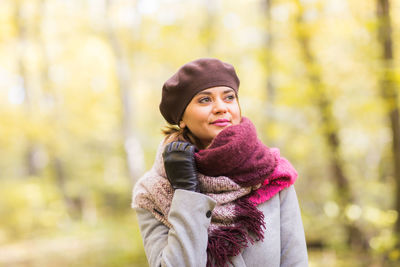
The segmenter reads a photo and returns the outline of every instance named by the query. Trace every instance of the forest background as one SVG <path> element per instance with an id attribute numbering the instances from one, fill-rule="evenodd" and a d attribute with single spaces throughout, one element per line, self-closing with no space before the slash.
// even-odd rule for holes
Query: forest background
<path id="1" fill-rule="evenodd" d="M 0 266 L 147 266 L 134 211 L 130 208 L 132 187 L 139 177 L 152 165 L 156 149 L 162 137 L 160 129 L 165 123 L 158 110 L 162 85 L 182 64 L 200 57 L 216 57 L 234 65 L 241 80 L 240 99 L 243 114 L 255 122 L 260 138 L 269 146 L 279 148 L 284 156 L 292 162 L 299 174 L 296 186 L 307 240 L 310 266 L 396 266 L 400 260 L 400 128 L 399 124 L 400 44 L 400 1 L 372 0 L 128 0 L 0 0 Z"/>

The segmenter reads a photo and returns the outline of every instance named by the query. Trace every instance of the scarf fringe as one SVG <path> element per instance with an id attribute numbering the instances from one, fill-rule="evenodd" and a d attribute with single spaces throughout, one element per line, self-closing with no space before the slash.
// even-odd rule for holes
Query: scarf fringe
<path id="1" fill-rule="evenodd" d="M 255 234 L 256 240 L 249 236 L 249 240 L 252 244 L 256 241 L 264 240 L 264 231 L 266 228 L 265 226 L 264 215 L 246 196 L 245 198 L 241 198 L 234 202 L 238 205 L 236 205 L 235 210 L 237 214 L 241 225 L 251 233 Z"/>
<path id="2" fill-rule="evenodd" d="M 212 232 L 209 236 L 207 251 L 207 267 L 219 266 L 226 267 L 229 261 L 232 265 L 231 257 L 238 255 L 246 246 L 247 248 L 249 241 L 252 245 L 256 241 L 263 240 L 265 227 L 264 217 L 263 213 L 256 208 L 247 198 L 245 198 L 236 200 L 235 212 L 238 217 L 235 226 L 228 226 L 220 227 Z M 255 240 L 250 234 L 254 234 L 256 238 Z"/>
<path id="3" fill-rule="evenodd" d="M 228 266 L 227 264 L 229 261 L 232 265 L 231 257 L 238 255 L 241 251 L 241 250 L 247 246 L 247 239 L 248 233 L 239 224 L 238 226 L 232 227 L 227 226 L 225 227 L 220 227 L 212 232 L 209 236 L 208 240 L 207 255 L 207 267 L 215 267 L 213 266 L 223 267 Z"/>

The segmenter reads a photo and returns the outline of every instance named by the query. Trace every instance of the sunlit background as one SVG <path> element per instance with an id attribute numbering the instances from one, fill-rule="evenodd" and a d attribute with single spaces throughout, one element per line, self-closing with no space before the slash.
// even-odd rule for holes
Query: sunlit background
<path id="1" fill-rule="evenodd" d="M 300 174 L 296 184 L 307 240 L 310 266 L 398 266 L 400 259 L 400 123 L 399 119 L 400 51 L 400 0 L 366 0 L 99 0 L 0 0 L 0 266 L 147 266 L 134 211 L 130 208 L 132 188 L 135 182 L 152 164 L 164 121 L 158 110 L 162 84 L 184 63 L 200 57 L 216 57 L 235 66 L 241 82 L 239 96 L 243 114 L 255 123 L 260 138 L 269 146 L 279 148 L 283 156 L 290 160 Z"/>

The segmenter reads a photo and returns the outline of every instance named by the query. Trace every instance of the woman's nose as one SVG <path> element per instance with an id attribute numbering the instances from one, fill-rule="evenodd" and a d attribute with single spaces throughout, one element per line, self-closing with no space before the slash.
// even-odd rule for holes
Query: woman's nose
<path id="1" fill-rule="evenodd" d="M 213 112 L 216 113 L 223 113 L 227 112 L 227 104 L 221 99 L 219 99 L 214 102 Z"/>

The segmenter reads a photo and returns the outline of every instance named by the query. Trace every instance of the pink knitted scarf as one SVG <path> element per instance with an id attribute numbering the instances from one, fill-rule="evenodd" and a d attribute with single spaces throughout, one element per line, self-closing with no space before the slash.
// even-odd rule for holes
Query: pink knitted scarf
<path id="1" fill-rule="evenodd" d="M 208 148 L 200 151 L 195 154 L 201 193 L 205 194 L 216 200 L 217 204 L 212 213 L 211 223 L 208 229 L 207 266 L 226 266 L 233 256 L 239 255 L 244 248 L 258 240 L 263 240 L 265 226 L 264 215 L 256 206 L 266 201 L 283 189 L 293 184 L 297 177 L 297 173 L 290 163 L 280 156 L 279 149 L 266 147 L 257 137 L 256 129 L 249 119 L 243 117 L 240 124 L 228 127 L 221 131 Z M 168 215 L 173 195 L 173 190 L 166 177 L 161 155 L 165 144 L 160 144 L 155 163 L 152 169 L 141 178 L 135 186 L 132 206 L 144 208 L 152 212 L 154 216 L 168 227 L 172 227 L 168 220 Z"/>

